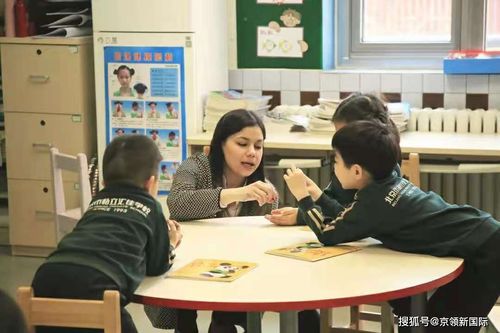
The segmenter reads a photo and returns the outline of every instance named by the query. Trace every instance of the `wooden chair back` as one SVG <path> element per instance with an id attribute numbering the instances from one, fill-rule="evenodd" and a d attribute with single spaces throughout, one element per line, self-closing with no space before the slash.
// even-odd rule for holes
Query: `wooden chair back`
<path id="1" fill-rule="evenodd" d="M 89 179 L 86 154 L 80 153 L 75 156 L 60 153 L 57 148 L 50 148 L 51 162 L 51 167 L 53 179 L 52 183 L 54 196 L 53 199 L 54 203 L 55 225 L 57 242 L 67 233 L 70 232 L 87 209 L 92 197 Z M 80 194 L 79 207 L 75 209 L 67 209 L 65 199 L 64 188 L 63 171 L 73 172 L 78 174 L 78 182 Z"/>
<path id="2" fill-rule="evenodd" d="M 401 165 L 401 171 L 402 175 L 407 177 L 409 181 L 418 187 L 420 187 L 420 165 L 419 154 L 417 153 L 410 153 L 408 159 L 403 159 Z"/>
<path id="3" fill-rule="evenodd" d="M 35 333 L 35 326 L 42 326 L 66 327 L 77 328 L 87 328 L 104 329 L 104 333 L 121 333 L 120 300 L 119 292 L 115 290 L 108 290 L 104 292 L 103 300 L 91 300 L 69 299 L 50 298 L 34 297 L 32 287 L 19 287 L 17 290 L 17 301 L 24 315 L 30 333 Z"/>

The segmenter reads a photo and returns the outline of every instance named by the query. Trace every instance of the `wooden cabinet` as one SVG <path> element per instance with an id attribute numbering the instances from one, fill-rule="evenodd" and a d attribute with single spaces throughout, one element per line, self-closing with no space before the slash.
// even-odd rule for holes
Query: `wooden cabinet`
<path id="1" fill-rule="evenodd" d="M 74 155 L 83 151 L 89 158 L 96 154 L 96 136 L 92 37 L 87 37 L 75 38 L 36 39 L 30 38 L 0 38 L 5 119 L 6 151 L 8 185 L 10 242 L 13 254 L 46 255 L 56 246 L 49 151 L 50 147 L 56 147 L 62 152 Z M 76 207 L 78 203 L 78 191 L 70 175 L 66 184 L 67 203 Z"/>

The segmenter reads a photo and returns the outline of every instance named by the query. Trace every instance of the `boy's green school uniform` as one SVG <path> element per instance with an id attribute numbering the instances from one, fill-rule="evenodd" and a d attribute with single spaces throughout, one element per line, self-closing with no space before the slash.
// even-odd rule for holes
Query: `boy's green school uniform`
<path id="1" fill-rule="evenodd" d="M 135 332 L 130 316 L 124 308 L 145 276 L 156 276 L 164 273 L 171 267 L 170 247 L 167 224 L 159 202 L 143 189 L 128 184 L 114 184 L 102 189 L 91 202 L 89 207 L 72 232 L 66 235 L 59 243 L 56 249 L 38 270 L 33 281 L 35 295 L 44 297 L 101 299 L 105 289 L 116 289 L 121 293 L 122 328 L 124 332 Z"/>
<path id="2" fill-rule="evenodd" d="M 453 256 L 465 258 L 473 254 L 474 250 L 500 229 L 500 224 L 487 213 L 467 205 L 460 206 L 447 203 L 438 195 L 432 192 L 424 192 L 414 185 L 394 172 L 391 176 L 381 181 L 376 181 L 357 192 L 352 203 L 345 208 L 322 195 L 315 204 L 309 196 L 299 202 L 300 209 L 306 213 L 306 221 L 322 243 L 332 245 L 372 237 L 381 241 L 385 246 L 399 251 L 428 254 L 438 256 Z M 336 213 L 333 219 L 327 217 L 322 213 L 323 209 Z"/>
<path id="3" fill-rule="evenodd" d="M 335 200 L 324 194 L 315 202 L 308 196 L 299 201 L 300 213 L 309 227 L 314 231 L 319 241 L 327 245 L 333 245 L 371 237 L 379 240 L 388 248 L 399 251 L 440 256 L 452 256 L 464 258 L 464 271 L 457 279 L 437 290 L 428 301 L 428 315 L 439 317 L 486 317 L 500 293 L 500 223 L 487 213 L 467 205 L 455 205 L 447 203 L 438 195 L 432 192 L 426 193 L 405 179 L 400 177 L 395 170 L 392 175 L 382 180 L 373 182 L 357 192 L 352 203 L 345 208 Z M 395 313 L 399 315 L 409 315 L 409 305 L 401 299 L 391 303 L 395 307 Z M 456 331 L 458 327 L 429 327 L 428 332 Z M 461 332 L 478 332 L 480 327 L 468 326 L 459 328 Z"/>

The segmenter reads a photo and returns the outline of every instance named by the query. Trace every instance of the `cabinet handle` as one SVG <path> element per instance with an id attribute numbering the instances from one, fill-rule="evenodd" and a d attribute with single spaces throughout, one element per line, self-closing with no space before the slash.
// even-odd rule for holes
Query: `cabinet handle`
<path id="1" fill-rule="evenodd" d="M 35 210 L 35 216 L 37 219 L 44 220 L 51 220 L 55 217 L 54 216 L 53 212 L 49 211 Z"/>
<path id="2" fill-rule="evenodd" d="M 30 81 L 38 83 L 44 83 L 48 81 L 49 80 L 49 76 L 47 75 L 29 75 L 29 77 Z"/>
<path id="3" fill-rule="evenodd" d="M 46 149 L 48 150 L 53 147 L 53 145 L 49 143 L 32 143 L 33 150 L 34 149 Z"/>

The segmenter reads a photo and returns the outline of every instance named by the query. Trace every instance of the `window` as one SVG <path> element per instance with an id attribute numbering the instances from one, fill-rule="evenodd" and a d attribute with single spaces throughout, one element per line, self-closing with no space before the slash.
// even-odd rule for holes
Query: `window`
<path id="1" fill-rule="evenodd" d="M 500 0 L 406 0 L 402 1 L 386 0 L 338 0 L 336 10 L 337 35 L 336 39 L 337 67 L 344 68 L 385 68 L 396 69 L 401 68 L 442 69 L 442 60 L 451 50 L 484 48 L 484 25 L 477 23 L 485 21 L 485 4 L 494 9 L 489 10 L 488 21 L 492 23 L 487 27 L 493 31 L 489 40 L 493 40 L 500 45 Z"/>
<path id="2" fill-rule="evenodd" d="M 500 0 L 487 0 L 487 9 L 486 32 L 486 50 L 496 49 L 500 49 Z"/>

